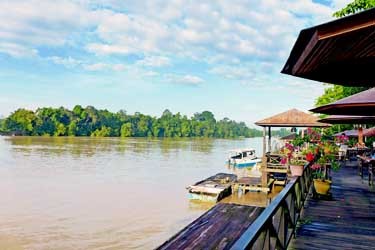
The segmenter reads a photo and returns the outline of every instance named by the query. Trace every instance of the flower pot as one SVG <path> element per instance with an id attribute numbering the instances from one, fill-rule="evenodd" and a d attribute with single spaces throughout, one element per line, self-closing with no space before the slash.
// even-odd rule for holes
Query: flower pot
<path id="1" fill-rule="evenodd" d="M 292 176 L 301 176 L 303 172 L 304 166 L 302 165 L 290 165 L 290 169 Z"/>
<path id="2" fill-rule="evenodd" d="M 331 181 L 328 180 L 314 179 L 314 186 L 315 190 L 318 194 L 327 195 L 329 190 L 330 190 L 331 185 Z"/>

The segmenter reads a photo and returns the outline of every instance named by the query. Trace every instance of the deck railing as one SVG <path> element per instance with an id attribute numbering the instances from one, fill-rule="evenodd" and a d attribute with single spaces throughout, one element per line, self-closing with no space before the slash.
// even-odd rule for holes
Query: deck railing
<path id="1" fill-rule="evenodd" d="M 312 181 L 311 170 L 310 165 L 313 163 L 308 163 L 304 166 L 304 170 L 302 176 L 294 177 L 269 205 L 263 212 L 241 236 L 230 249 L 287 249 L 289 242 L 295 233 L 298 220 L 300 217 L 301 211 L 310 189 Z"/>

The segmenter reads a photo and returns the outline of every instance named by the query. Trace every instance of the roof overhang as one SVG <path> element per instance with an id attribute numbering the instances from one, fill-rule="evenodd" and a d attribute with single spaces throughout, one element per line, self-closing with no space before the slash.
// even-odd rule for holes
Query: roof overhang
<path id="1" fill-rule="evenodd" d="M 372 9 L 303 30 L 301 31 L 286 63 L 281 72 L 286 74 L 322 82 L 332 83 L 349 86 L 375 86 L 374 74 L 375 56 L 375 8 Z"/>
<path id="2" fill-rule="evenodd" d="M 333 124 L 364 124 L 375 123 L 375 116 L 347 116 L 334 115 L 318 120 L 319 122 Z"/>

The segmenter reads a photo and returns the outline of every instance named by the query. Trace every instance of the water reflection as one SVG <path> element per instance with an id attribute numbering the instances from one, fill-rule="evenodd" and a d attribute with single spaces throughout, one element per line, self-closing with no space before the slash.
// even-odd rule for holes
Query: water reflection
<path id="1" fill-rule="evenodd" d="M 213 204 L 188 201 L 185 187 L 202 179 L 220 172 L 232 172 L 224 165 L 229 149 L 252 147 L 260 153 L 262 138 L 239 140 L 189 139 L 114 138 L 36 137 L 0 137 L 0 188 L 2 195 L 0 202 L 0 248 L 46 249 L 149 249 L 157 246 L 210 208 Z"/>
<path id="2" fill-rule="evenodd" d="M 76 156 L 92 157 L 96 154 L 115 152 L 121 154 L 125 154 L 126 152 L 140 154 L 148 154 L 156 150 L 166 157 L 172 156 L 182 150 L 186 150 L 194 152 L 210 153 L 214 144 L 214 139 L 197 139 L 175 138 L 165 138 L 161 139 L 145 138 L 98 138 L 76 137 L 6 137 L 5 140 L 13 146 L 13 150 L 26 153 L 27 154 L 33 151 L 41 153 L 41 154 L 46 151 L 50 154 L 54 154 L 58 155 L 69 154 Z"/>

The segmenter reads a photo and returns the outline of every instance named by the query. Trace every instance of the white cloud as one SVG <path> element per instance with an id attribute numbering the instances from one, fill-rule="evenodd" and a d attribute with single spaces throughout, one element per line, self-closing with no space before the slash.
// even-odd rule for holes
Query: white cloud
<path id="1" fill-rule="evenodd" d="M 69 56 L 70 57 L 65 58 L 57 56 L 51 56 L 53 57 L 48 57 L 47 60 L 49 60 L 56 64 L 65 66 L 67 68 L 73 68 L 82 64 L 82 61 L 75 59 Z"/>
<path id="2" fill-rule="evenodd" d="M 78 32 L 85 28 L 95 25 L 102 16 L 95 11 L 88 10 L 85 5 L 72 1 L 40 1 L 36 0 L 24 1 L 0 1 L 0 18 L 2 21 L 0 24 L 0 33 L 2 40 L 22 44 L 27 44 L 31 46 L 45 45 L 60 46 L 66 43 L 71 35 L 75 32 Z"/>
<path id="3" fill-rule="evenodd" d="M 13 43 L 4 43 L 0 42 L 0 53 L 4 53 L 10 55 L 14 57 L 27 57 L 36 56 L 37 54 L 37 50 L 21 45 Z"/>
<path id="4" fill-rule="evenodd" d="M 181 75 L 171 74 L 167 74 L 165 77 L 167 82 L 169 82 L 175 84 L 179 84 L 196 86 L 204 82 L 205 81 L 201 78 L 197 76 L 191 75 Z"/>
<path id="5" fill-rule="evenodd" d="M 99 71 L 103 70 L 107 68 L 107 64 L 101 63 L 94 63 L 96 64 L 91 64 L 85 65 L 82 67 L 86 70 L 91 71 Z"/>
<path id="6" fill-rule="evenodd" d="M 87 64 L 83 65 L 83 68 L 88 71 L 102 71 L 106 70 L 119 71 L 124 71 L 126 68 L 126 66 L 122 64 L 117 64 L 99 63 L 96 63 L 92 64 Z"/>
<path id="7" fill-rule="evenodd" d="M 254 73 L 250 67 L 238 66 L 234 66 L 222 65 L 220 66 L 216 66 L 209 70 L 210 73 L 215 74 L 228 79 L 241 80 L 248 80 L 254 77 Z"/>
<path id="8" fill-rule="evenodd" d="M 285 61 L 300 30 L 315 24 L 332 19 L 332 13 L 349 1 L 333 0 L 330 5 L 324 5 L 311 0 L 287 0 L 283 1 L 275 0 L 260 1 L 236 0 L 228 1 L 220 0 L 207 3 L 200 1 L 166 0 L 140 1 L 127 0 L 95 1 L 81 1 L 71 0 L 53 1 L 21 0 L 0 2 L 0 15 L 1 20 L 0 27 L 0 52 L 16 57 L 37 55 L 40 47 L 58 47 L 65 50 L 66 59 L 58 56 L 46 58 L 57 64 L 61 64 L 68 68 L 79 66 L 86 70 L 93 71 L 109 70 L 121 71 L 130 66 L 159 68 L 167 66 L 180 67 L 170 62 L 182 62 L 191 65 L 195 63 L 209 64 L 209 72 L 230 79 L 252 81 L 260 73 L 277 74 Z M 80 52 L 89 54 L 85 62 L 74 59 L 74 54 L 70 54 L 67 44 Z M 186 76 L 204 73 L 195 68 L 191 71 L 185 67 Z M 124 63 L 114 64 L 112 58 L 126 58 Z M 200 83 L 200 79 L 186 77 L 185 82 Z M 184 72 L 179 68 L 176 72 Z M 106 63 L 92 63 L 101 61 Z M 144 58 L 139 60 L 133 58 Z"/>
<path id="9" fill-rule="evenodd" d="M 123 64 L 113 64 L 112 66 L 111 64 L 111 69 L 115 71 L 124 71 L 126 68 L 127 67 Z"/>
<path id="10" fill-rule="evenodd" d="M 130 49 L 126 46 L 122 45 L 111 45 L 105 44 L 91 43 L 86 46 L 86 49 L 90 52 L 92 52 L 98 55 L 102 55 L 121 54 L 126 54 L 130 53 Z"/>
<path id="11" fill-rule="evenodd" d="M 169 58 L 164 56 L 149 56 L 151 57 L 146 57 L 143 59 L 138 61 L 137 64 L 143 66 L 156 67 L 160 67 L 167 66 L 171 65 L 171 62 Z"/>

